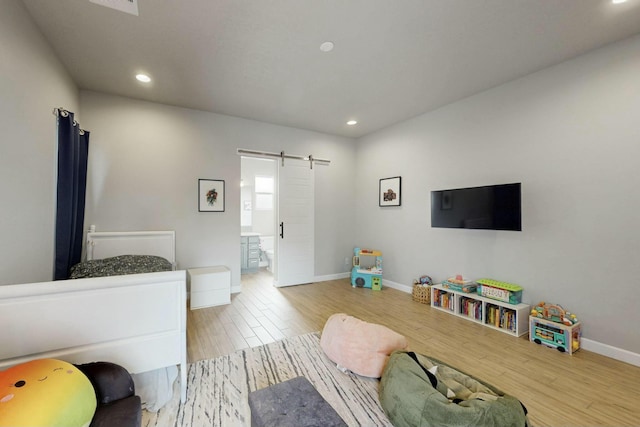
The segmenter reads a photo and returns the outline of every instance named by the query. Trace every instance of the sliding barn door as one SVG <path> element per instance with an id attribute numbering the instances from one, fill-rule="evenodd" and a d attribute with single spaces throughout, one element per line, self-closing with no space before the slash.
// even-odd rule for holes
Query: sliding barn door
<path id="1" fill-rule="evenodd" d="M 279 162 L 278 173 L 278 182 L 277 249 L 277 265 L 275 286 L 288 286 L 313 282 L 314 278 L 314 174 L 308 161 L 286 159 L 283 165 Z"/>

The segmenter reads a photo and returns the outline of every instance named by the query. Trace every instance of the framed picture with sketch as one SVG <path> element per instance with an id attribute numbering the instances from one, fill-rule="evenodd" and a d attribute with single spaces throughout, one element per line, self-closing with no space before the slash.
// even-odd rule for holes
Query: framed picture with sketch
<path id="1" fill-rule="evenodd" d="M 224 212 L 225 208 L 225 180 L 198 179 L 198 206 L 199 212 Z"/>
<path id="2" fill-rule="evenodd" d="M 401 176 L 396 177 L 385 178 L 379 180 L 379 207 L 394 206 L 401 206 Z"/>

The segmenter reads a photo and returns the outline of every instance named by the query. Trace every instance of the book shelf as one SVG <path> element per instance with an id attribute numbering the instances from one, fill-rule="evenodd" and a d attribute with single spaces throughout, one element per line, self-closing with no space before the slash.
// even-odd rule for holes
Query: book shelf
<path id="1" fill-rule="evenodd" d="M 431 290 L 431 307 L 465 319 L 469 320 L 514 336 L 521 336 L 528 333 L 528 318 L 531 306 L 521 303 L 515 305 L 481 296 L 474 293 L 467 293 L 445 288 L 441 285 L 432 285 Z"/>

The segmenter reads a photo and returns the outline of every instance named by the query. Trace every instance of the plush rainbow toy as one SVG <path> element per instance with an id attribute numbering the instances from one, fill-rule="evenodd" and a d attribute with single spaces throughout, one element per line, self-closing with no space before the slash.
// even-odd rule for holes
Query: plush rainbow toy
<path id="1" fill-rule="evenodd" d="M 97 403 L 93 386 L 87 377 L 76 367 L 69 363 L 53 359 L 38 359 L 15 366 L 4 371 L 0 372 L 0 427 L 43 426 L 72 427 L 84 427 L 89 425 L 94 415 Z"/>

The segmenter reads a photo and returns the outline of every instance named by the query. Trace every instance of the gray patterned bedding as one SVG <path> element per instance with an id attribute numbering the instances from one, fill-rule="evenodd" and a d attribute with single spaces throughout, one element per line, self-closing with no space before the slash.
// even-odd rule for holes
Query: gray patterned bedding
<path id="1" fill-rule="evenodd" d="M 85 261 L 77 264 L 71 268 L 70 279 L 89 278 L 120 275 L 134 274 L 167 271 L 172 271 L 172 264 L 166 259 L 158 256 L 142 255 L 122 255 L 103 259 Z"/>

